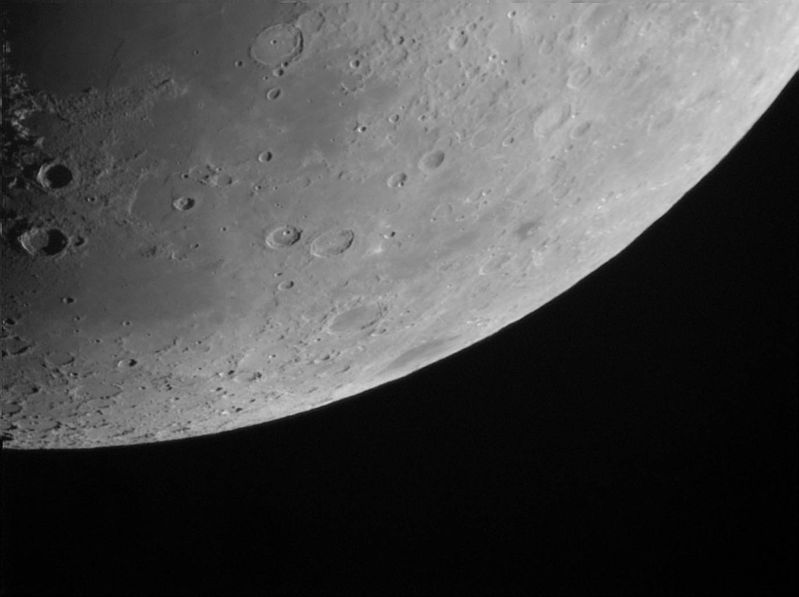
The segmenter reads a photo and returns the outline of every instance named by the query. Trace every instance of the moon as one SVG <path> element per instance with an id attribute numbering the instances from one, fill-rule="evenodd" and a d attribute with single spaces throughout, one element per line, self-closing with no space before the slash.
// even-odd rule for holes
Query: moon
<path id="1" fill-rule="evenodd" d="M 536 310 L 618 254 L 708 173 L 757 121 L 799 67 L 799 6 L 795 3 L 531 3 L 434 1 L 426 2 L 306 2 L 13 4 L 4 18 L 7 72 L 3 91 L 2 310 L 2 437 L 7 448 L 85 448 L 165 441 L 220 432 L 294 415 L 375 388 L 463 349 Z"/>

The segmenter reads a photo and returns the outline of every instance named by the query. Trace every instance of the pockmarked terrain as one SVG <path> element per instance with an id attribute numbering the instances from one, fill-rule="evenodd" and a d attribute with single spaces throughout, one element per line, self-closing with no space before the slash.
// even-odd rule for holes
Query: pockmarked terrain
<path id="1" fill-rule="evenodd" d="M 278 419 L 350 396 L 400 377 L 483 339 L 551 300 L 621 251 L 712 169 L 756 121 L 799 67 L 799 3 L 649 2 L 581 3 L 433 0 L 425 2 L 39 3 L 11 3 L 4 17 L 2 260 L 2 435 L 11 448 L 78 448 L 145 443 L 207 434 Z"/>

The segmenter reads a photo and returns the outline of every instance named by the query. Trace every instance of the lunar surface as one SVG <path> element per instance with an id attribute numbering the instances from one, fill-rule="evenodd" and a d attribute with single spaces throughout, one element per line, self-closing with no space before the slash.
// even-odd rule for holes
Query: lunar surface
<path id="1" fill-rule="evenodd" d="M 423 2 L 261 2 L 11 3 L 4 6 L 2 264 L 2 432 L 4 445 L 14 448 L 80 448 L 155 442 L 230 430 L 306 411 L 394 380 L 483 339 L 542 306 L 621 251 L 715 166 L 764 112 L 799 66 L 799 6 L 798 2 L 638 2 L 585 3 L 431 0 Z"/>

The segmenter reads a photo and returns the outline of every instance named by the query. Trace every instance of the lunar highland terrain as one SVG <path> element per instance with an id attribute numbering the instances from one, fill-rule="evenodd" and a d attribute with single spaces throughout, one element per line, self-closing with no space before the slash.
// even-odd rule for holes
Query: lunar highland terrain
<path id="1" fill-rule="evenodd" d="M 2 438 L 10 448 L 84 448 L 164 441 L 225 431 L 293 415 L 382 385 L 474 344 L 549 302 L 624 249 L 710 171 L 750 129 L 799 67 L 799 2 L 628 2 L 586 3 L 433 0 L 422 2 L 325 2 L 13 3 L 4 8 L 3 100 L 2 295 Z"/>

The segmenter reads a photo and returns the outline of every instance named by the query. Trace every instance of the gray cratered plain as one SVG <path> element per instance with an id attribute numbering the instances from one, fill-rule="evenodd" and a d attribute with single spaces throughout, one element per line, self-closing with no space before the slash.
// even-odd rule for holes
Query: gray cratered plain
<path id="1" fill-rule="evenodd" d="M 670 208 L 726 155 L 764 112 L 799 66 L 799 2 L 639 2 L 583 3 L 433 0 L 424 2 L 248 2 L 11 4 L 5 15 L 2 241 L 2 430 L 4 443 L 11 448 L 80 448 L 155 442 L 213 433 L 286 417 L 381 385 L 469 346 L 542 306 L 614 256 Z"/>

